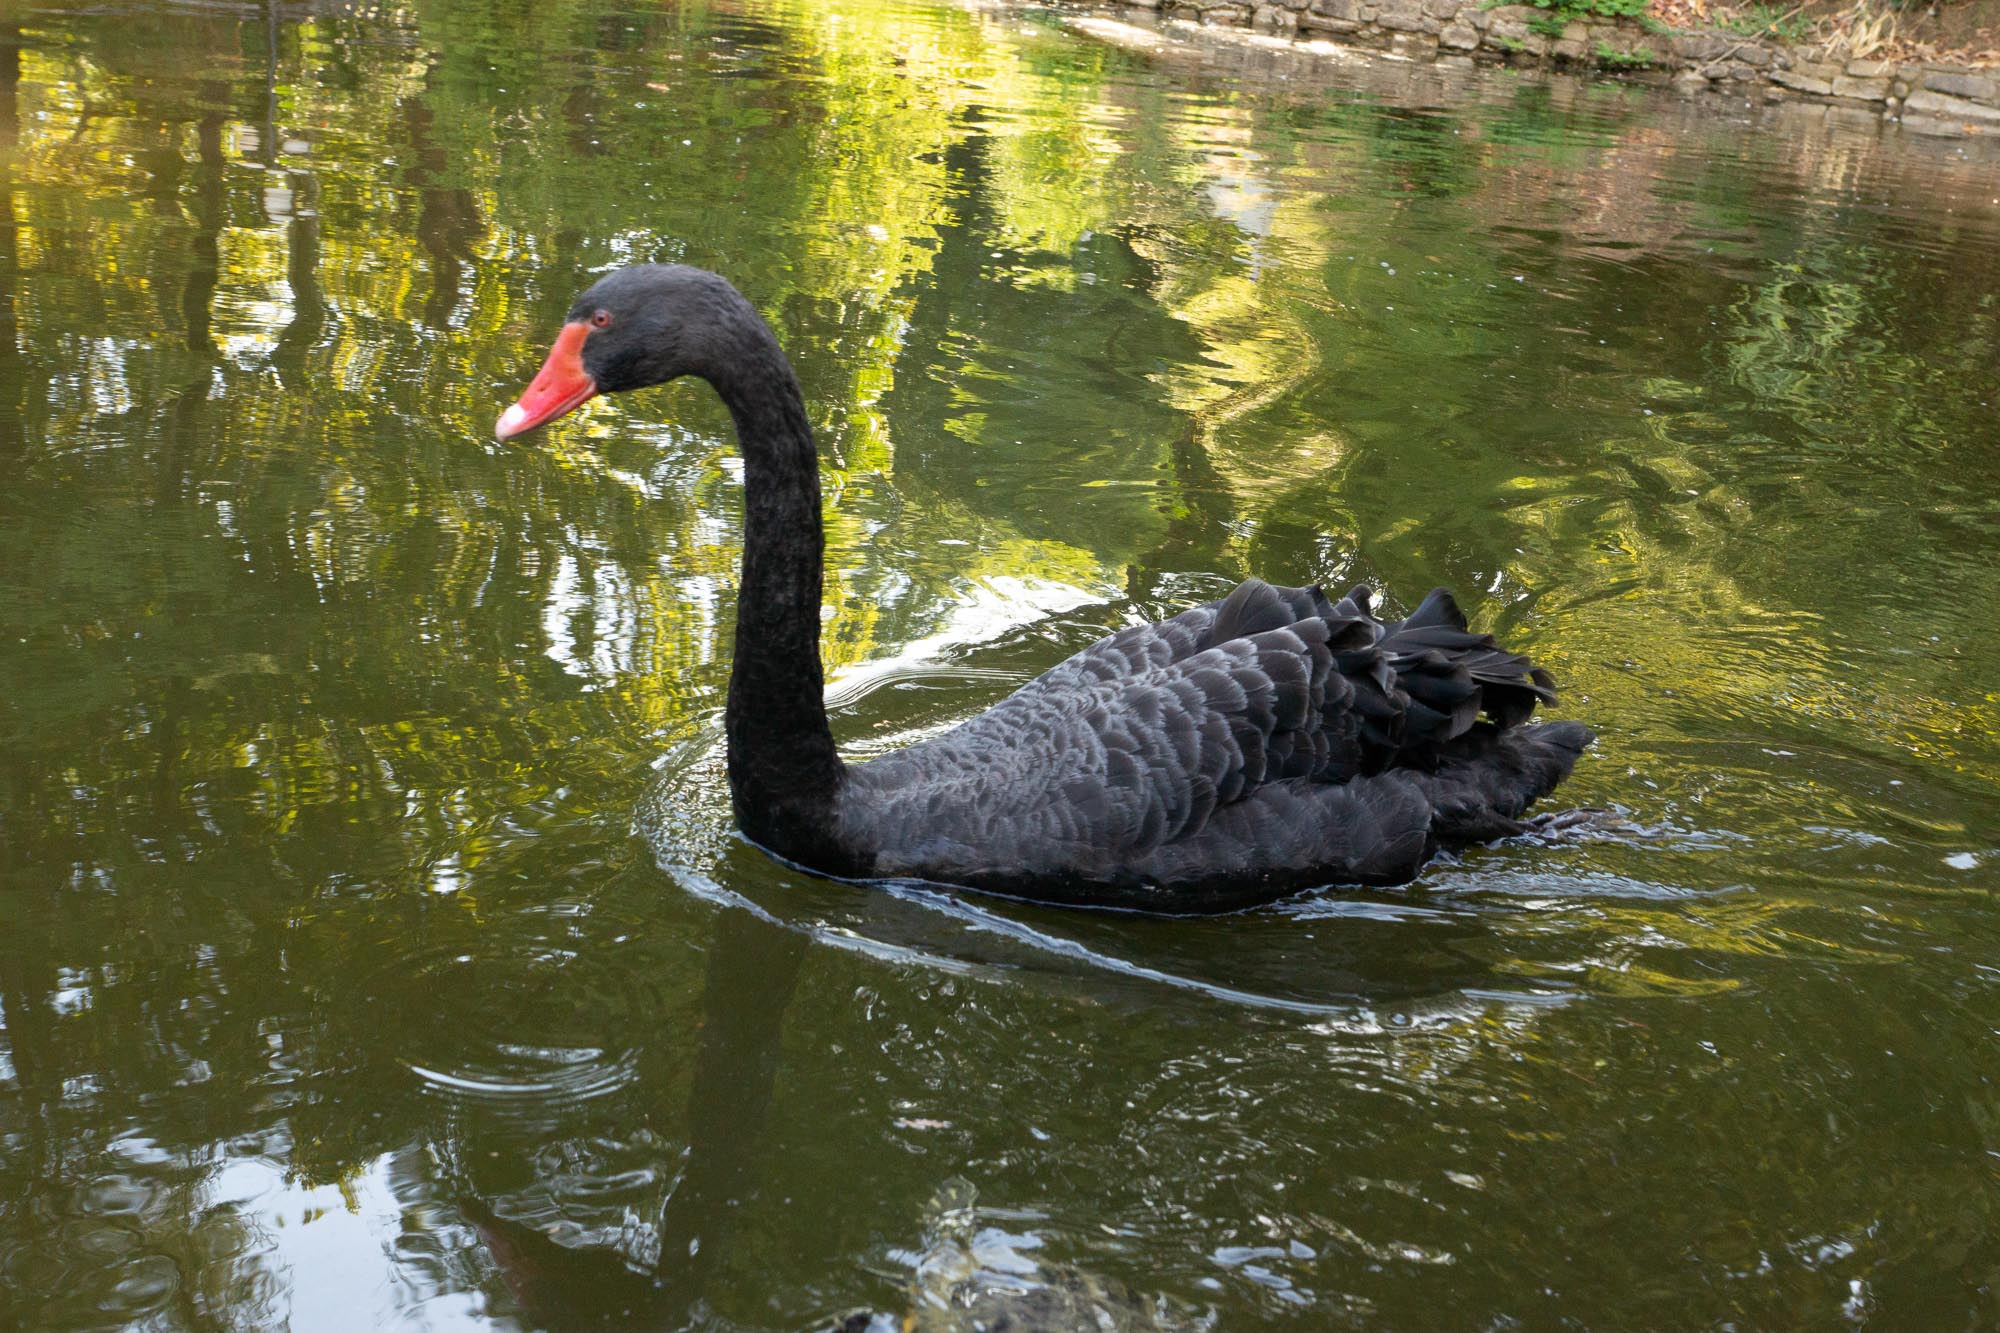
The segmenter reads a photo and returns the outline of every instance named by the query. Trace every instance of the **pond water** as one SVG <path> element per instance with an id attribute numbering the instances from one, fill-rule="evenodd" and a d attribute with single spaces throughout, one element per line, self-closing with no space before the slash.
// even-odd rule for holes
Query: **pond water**
<path id="1" fill-rule="evenodd" d="M 27 4 L 0 20 L 0 1326 L 824 1328 L 856 1310 L 951 1322 L 975 1288 L 1055 1328 L 1092 1303 L 1136 1329 L 2000 1322 L 2000 634 L 2000 150 L 1858 118 L 1519 75 L 1240 50 L 1154 54 L 1040 11 L 894 3 L 408 0 Z M 726 415 L 698 383 L 626 397 L 506 447 L 489 435 L 593 274 L 651 257 L 719 268 L 751 295 L 793 352 L 821 438 L 829 520 L 829 689 L 841 744 L 866 755 L 967 716 L 1110 627 L 1184 608 L 1254 571 L 1283 583 L 1377 581 L 1404 607 L 1436 583 L 1549 667 L 1601 738 L 1566 793 L 1612 813 L 1590 832 L 1481 848 L 1396 891 L 1328 891 L 1220 920 L 1078 913 L 814 880 L 734 838 L 716 762 L 743 501 Z"/>

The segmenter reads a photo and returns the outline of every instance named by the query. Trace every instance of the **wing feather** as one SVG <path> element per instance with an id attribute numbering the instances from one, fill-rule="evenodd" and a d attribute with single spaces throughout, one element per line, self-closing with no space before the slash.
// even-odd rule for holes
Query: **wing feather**
<path id="1" fill-rule="evenodd" d="M 1161 622 L 1119 630 L 1060 663 L 985 713 L 949 732 L 847 771 L 876 841 L 880 871 L 976 881 L 991 847 L 1008 848 L 1011 875 L 1028 882 L 1042 875 L 1115 882 L 1200 860 L 1207 842 L 1264 837 L 1303 856 L 1315 846 L 1335 864 L 1385 873 L 1421 853 L 1430 833 L 1400 826 L 1409 810 L 1428 809 L 1427 790 L 1388 779 L 1390 769 L 1430 772 L 1472 743 L 1479 714 L 1506 729 L 1552 695 L 1546 675 L 1487 636 L 1472 634 L 1451 595 L 1439 589 L 1401 623 L 1376 620 L 1371 590 L 1356 586 L 1334 604 L 1317 588 L 1281 588 L 1250 579 L 1222 599 Z M 1320 800 L 1312 791 L 1357 782 L 1341 809 L 1381 820 L 1381 826 L 1325 835 L 1279 835 L 1282 820 Z M 1257 808 L 1226 814 L 1256 796 Z"/>

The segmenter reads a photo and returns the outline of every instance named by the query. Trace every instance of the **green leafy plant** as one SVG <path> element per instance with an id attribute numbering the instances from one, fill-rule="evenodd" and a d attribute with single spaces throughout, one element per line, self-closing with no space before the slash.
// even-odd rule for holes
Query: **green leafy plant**
<path id="1" fill-rule="evenodd" d="M 1536 7 L 1548 10 L 1563 22 L 1579 18 L 1617 19 L 1642 17 L 1647 11 L 1647 0 L 1530 0 Z"/>
<path id="2" fill-rule="evenodd" d="M 1650 67 L 1655 61 L 1654 53 L 1646 48 L 1623 50 L 1614 47 L 1601 39 L 1596 45 L 1593 53 L 1597 62 L 1602 66 L 1613 69 L 1640 69 Z"/>
<path id="3" fill-rule="evenodd" d="M 1551 37 L 1560 37 L 1570 19 L 1567 15 L 1566 14 L 1538 15 L 1529 19 L 1527 25 L 1532 32 Z"/>
<path id="4" fill-rule="evenodd" d="M 1783 42 L 1794 43 L 1806 40 L 1812 36 L 1816 27 L 1816 22 L 1803 16 L 1801 6 L 1782 8 L 1775 4 L 1753 3 L 1716 18 L 1715 26 L 1722 31 L 1749 36 L 1771 37 Z"/>

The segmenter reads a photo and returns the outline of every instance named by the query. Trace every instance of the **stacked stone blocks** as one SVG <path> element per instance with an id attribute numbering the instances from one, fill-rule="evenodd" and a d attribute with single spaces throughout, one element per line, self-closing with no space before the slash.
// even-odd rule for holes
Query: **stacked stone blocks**
<path id="1" fill-rule="evenodd" d="M 1128 7 L 1159 11 L 1166 16 L 1339 42 L 1412 56 L 1461 56 L 1607 70 L 1687 88 L 1765 86 L 1807 96 L 1869 107 L 1952 132 L 2000 130 L 2000 71 L 1933 63 L 1839 58 L 1824 50 L 1723 33 L 1654 31 L 1635 20 L 1571 17 L 1555 32 L 1552 11 L 1524 5 L 1492 5 L 1489 0 L 1122 0 Z"/>

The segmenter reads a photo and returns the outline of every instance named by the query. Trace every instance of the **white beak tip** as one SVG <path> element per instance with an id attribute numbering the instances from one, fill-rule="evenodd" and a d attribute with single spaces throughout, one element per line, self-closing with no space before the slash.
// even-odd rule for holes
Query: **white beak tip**
<path id="1" fill-rule="evenodd" d="M 499 418 L 495 430 L 495 439 L 504 441 L 519 433 L 523 429 L 527 414 L 518 404 L 510 406 Z"/>

